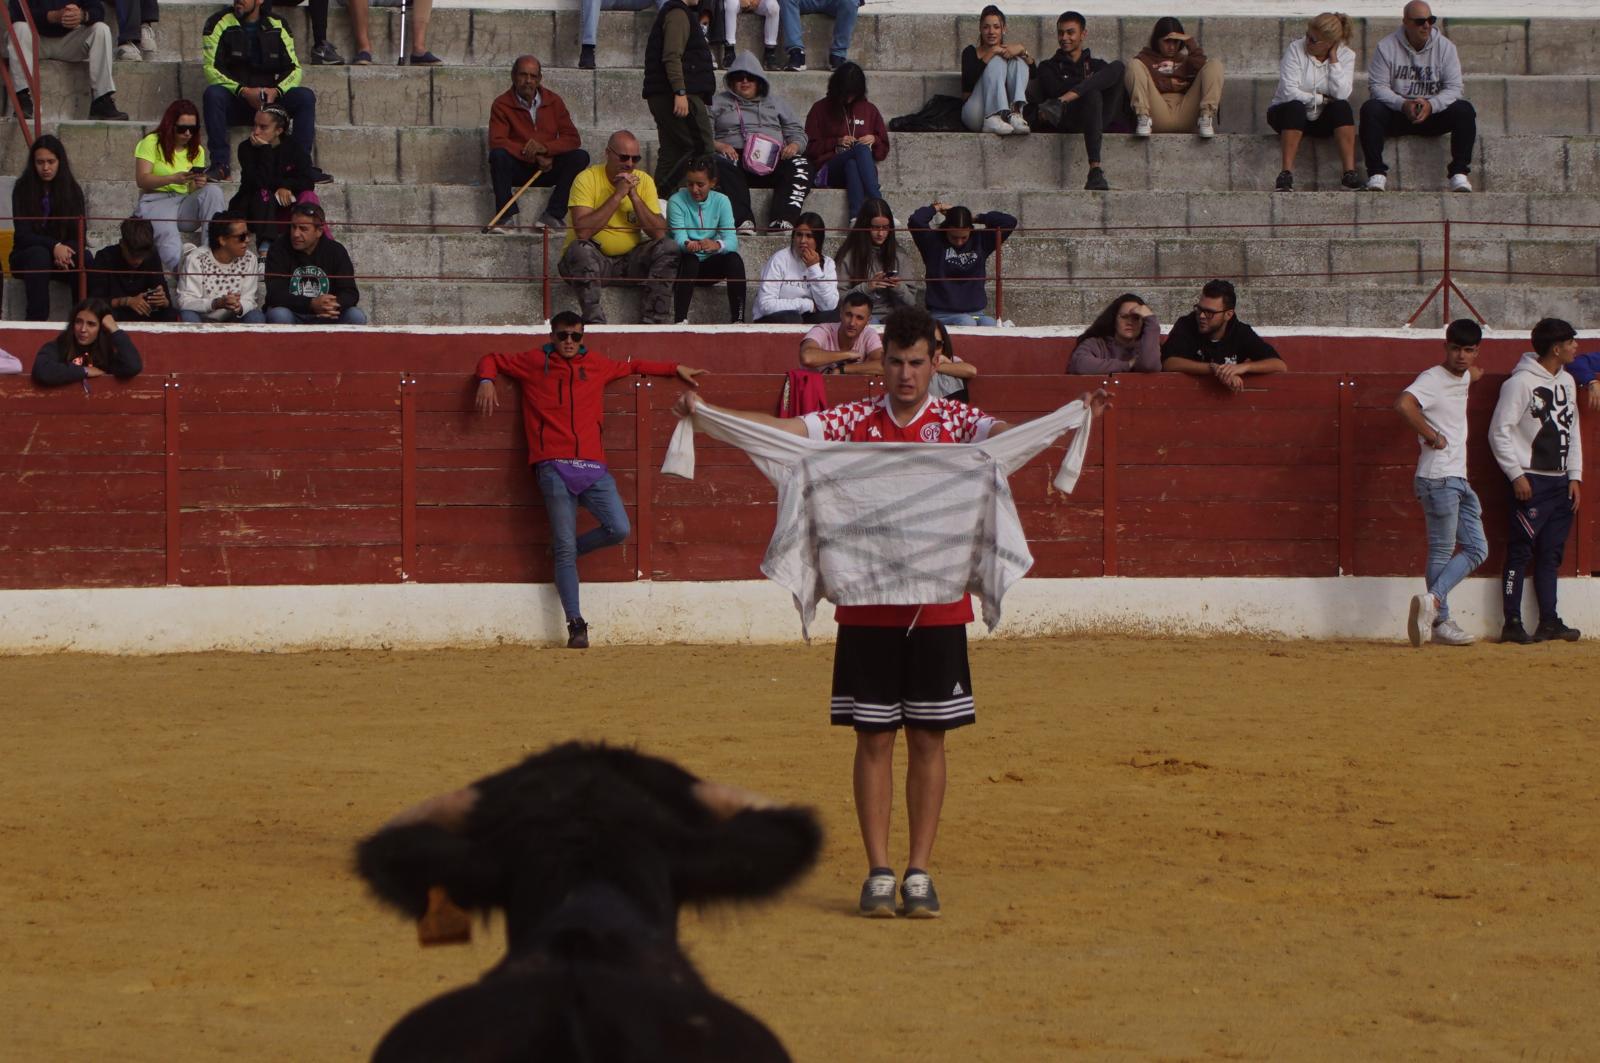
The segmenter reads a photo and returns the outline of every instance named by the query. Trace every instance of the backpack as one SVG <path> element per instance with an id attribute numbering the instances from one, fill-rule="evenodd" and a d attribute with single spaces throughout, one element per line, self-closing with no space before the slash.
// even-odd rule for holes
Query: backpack
<path id="1" fill-rule="evenodd" d="M 961 119 L 963 101 L 958 97 L 946 95 L 935 95 L 916 113 L 895 118 L 888 122 L 888 129 L 892 132 L 962 132 L 967 131 Z"/>

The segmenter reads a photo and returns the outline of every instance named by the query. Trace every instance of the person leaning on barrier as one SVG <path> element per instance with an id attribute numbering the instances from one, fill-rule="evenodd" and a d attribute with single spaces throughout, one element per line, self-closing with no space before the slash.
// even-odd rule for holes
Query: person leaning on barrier
<path id="1" fill-rule="evenodd" d="M 713 98 L 710 109 L 720 187 L 730 199 L 736 223 L 746 233 L 754 232 L 754 219 L 749 192 L 751 186 L 773 190 L 767 227 L 771 231 L 787 231 L 802 211 L 812 185 L 810 162 L 804 153 L 808 144 L 803 124 L 785 99 L 773 93 L 752 52 L 741 53 L 724 77 L 725 88 Z"/>
<path id="2" fill-rule="evenodd" d="M 945 324 L 936 320 L 934 326 L 935 331 L 934 352 L 934 375 L 930 382 L 929 393 L 935 397 L 970 404 L 969 382 L 978 375 L 978 368 L 971 363 L 963 360 L 957 355 L 954 340 Z"/>
<path id="3" fill-rule="evenodd" d="M 69 284 L 76 281 L 75 271 L 85 255 L 79 226 L 85 214 L 85 196 L 73 175 L 64 144 L 53 134 L 43 134 L 33 142 L 28 163 L 12 188 L 14 243 L 9 259 L 10 270 L 24 285 L 26 321 L 43 321 L 49 317 L 50 281 Z"/>
<path id="4" fill-rule="evenodd" d="M 263 323 L 266 315 L 258 305 L 258 258 L 249 248 L 250 229 L 243 215 L 232 210 L 214 214 L 208 226 L 207 245 L 190 249 L 186 255 L 178 285 L 177 300 L 180 318 L 187 323 L 219 322 Z"/>
<path id="5" fill-rule="evenodd" d="M 220 186 L 207 182 L 205 149 L 199 142 L 199 113 L 192 101 L 181 99 L 169 104 L 155 131 L 140 139 L 134 151 L 135 179 L 139 194 L 135 216 L 151 220 L 162 269 L 175 272 L 181 259 L 183 244 L 179 230 L 192 231 L 225 205 L 225 196 Z"/>
<path id="6" fill-rule="evenodd" d="M 113 72 L 114 34 L 107 22 L 102 0 L 25 0 L 38 31 L 38 58 L 87 65 L 91 92 L 90 118 L 125 122 L 129 116 L 117 108 Z M 9 15 L 17 40 L 10 54 L 10 70 L 22 118 L 33 118 L 34 102 L 28 89 L 27 66 L 33 54 L 34 38 L 22 9 L 22 0 L 8 0 Z"/>
<path id="7" fill-rule="evenodd" d="M 1462 95 L 1464 87 L 1458 51 L 1453 43 L 1436 30 L 1437 19 L 1423 0 L 1414 0 L 1404 8 L 1401 28 L 1379 41 L 1368 63 L 1369 98 L 1360 110 L 1359 136 L 1368 176 L 1366 190 L 1383 191 L 1387 186 L 1387 166 L 1382 157 L 1387 137 L 1411 135 L 1435 137 L 1449 133 L 1451 140 L 1448 187 L 1453 192 L 1471 192 L 1470 169 L 1477 134 L 1475 108 Z"/>
<path id="8" fill-rule="evenodd" d="M 116 319 L 121 322 L 144 321 L 170 322 L 178 319 L 175 302 L 156 252 L 156 240 L 151 221 L 134 216 L 121 222 L 119 242 L 102 249 L 94 256 L 88 277 L 89 295 L 106 301 Z"/>
<path id="9" fill-rule="evenodd" d="M 1126 84 L 1135 118 L 1135 136 L 1146 136 L 1156 133 L 1181 133 L 1193 128 L 1201 138 L 1213 138 L 1223 93 L 1225 72 L 1222 61 L 1208 59 L 1176 17 L 1168 16 L 1157 19 L 1148 43 L 1126 67 Z"/>
<path id="10" fill-rule="evenodd" d="M 607 141 L 604 163 L 588 167 L 573 183 L 570 201 L 571 220 L 558 270 L 576 295 L 584 323 L 606 323 L 606 315 L 601 299 L 601 289 L 611 278 L 643 279 L 639 318 L 643 324 L 664 324 L 672 322 L 673 284 L 678 270 L 679 247 L 670 237 L 655 183 L 649 174 L 637 169 L 642 157 L 639 141 L 630 131 L 615 132 Z"/>
<path id="11" fill-rule="evenodd" d="M 1341 185 L 1352 190 L 1362 186 L 1355 168 L 1356 129 L 1354 115 L 1349 100 L 1353 85 L 1356 55 L 1346 44 L 1351 34 L 1351 19 L 1343 13 L 1324 12 L 1309 20 L 1306 33 L 1288 44 L 1280 61 L 1279 81 L 1266 115 L 1269 126 L 1279 134 L 1283 167 L 1274 185 L 1277 191 L 1292 191 L 1294 164 L 1304 136 L 1334 138 L 1342 163 Z"/>
<path id="12" fill-rule="evenodd" d="M 232 173 L 228 126 L 252 124 L 256 110 L 276 104 L 288 113 L 292 122 L 292 135 L 309 156 L 315 147 L 315 93 L 301 84 L 303 72 L 296 54 L 292 35 L 277 17 L 261 15 L 260 0 L 233 0 L 232 5 L 213 14 L 204 24 L 202 45 L 203 67 L 207 83 L 202 102 L 211 165 L 207 175 L 213 180 L 228 180 Z"/>
<path id="13" fill-rule="evenodd" d="M 107 303 L 102 299 L 90 297 L 74 305 L 61 332 L 37 351 L 32 368 L 32 380 L 39 386 L 50 387 L 81 383 L 88 390 L 90 379 L 110 375 L 122 380 L 131 379 L 142 371 L 142 359 L 131 338 L 119 327 Z"/>
<path id="14" fill-rule="evenodd" d="M 1245 375 L 1284 372 L 1288 367 L 1277 351 L 1248 325 L 1235 319 L 1236 293 L 1233 285 L 1225 280 L 1212 280 L 1205 285 L 1192 312 L 1179 318 L 1174 324 L 1162 348 L 1162 369 L 1194 376 L 1212 377 L 1235 393 L 1243 391 Z"/>
<path id="15" fill-rule="evenodd" d="M 351 258 L 343 245 L 325 234 L 326 216 L 320 204 L 300 203 L 291 208 L 287 237 L 274 241 L 266 260 L 267 288 L 267 324 L 338 324 L 365 325 L 369 319 L 357 304 L 360 298 Z"/>
<path id="16" fill-rule="evenodd" d="M 882 375 L 882 340 L 870 323 L 870 300 L 863 294 L 853 291 L 845 294 L 839 305 L 837 321 L 817 324 L 807 332 L 800 345 L 799 360 L 802 366 L 825 374 L 832 373 Z"/>
<path id="17" fill-rule="evenodd" d="M 752 311 L 754 323 L 783 324 L 817 324 L 833 320 L 839 299 L 835 262 L 825 254 L 825 229 L 821 216 L 807 211 L 797 219 L 787 247 L 774 253 L 764 265 Z"/>
<path id="18" fill-rule="evenodd" d="M 562 97 L 542 84 L 542 63 L 534 55 L 522 55 L 512 65 L 512 86 L 492 102 L 488 126 L 489 148 L 488 160 L 494 191 L 496 214 L 509 202 L 515 190 L 537 172 L 542 172 L 532 187 L 551 188 L 550 196 L 535 226 L 555 230 L 565 228 L 569 196 L 574 179 L 589 165 L 589 154 L 580 147 L 580 136 Z M 492 232 L 504 232 L 515 226 L 510 220 L 520 213 L 520 204 L 512 205 Z"/>
<path id="19" fill-rule="evenodd" d="M 658 134 L 657 160 L 654 175 L 658 190 L 668 194 L 676 187 L 683 163 L 713 151 L 714 139 L 708 106 L 717 90 L 714 59 L 697 17 L 701 0 L 668 0 L 659 10 L 646 43 L 642 95 L 655 122 Z"/>
<path id="20" fill-rule="evenodd" d="M 1587 394 L 1588 407 L 1591 411 L 1600 412 L 1600 353 L 1590 353 L 1577 356 L 1568 367 L 1578 387 Z"/>
<path id="21" fill-rule="evenodd" d="M 1160 328 L 1156 315 L 1140 296 L 1132 292 L 1122 294 L 1108 304 L 1077 339 L 1067 367 L 1068 374 L 1096 375 L 1125 372 L 1158 372 L 1162 371 Z"/>
<path id="22" fill-rule="evenodd" d="M 1101 165 L 1102 138 L 1105 127 L 1120 118 L 1128 106 L 1125 86 L 1126 68 L 1120 60 L 1106 61 L 1093 57 L 1086 46 L 1087 32 L 1085 15 L 1069 10 L 1058 17 L 1056 25 L 1058 49 L 1053 56 L 1037 64 L 1028 91 L 1035 125 L 1040 131 L 1083 134 L 1088 172 L 1084 189 L 1098 191 L 1110 189 Z"/>

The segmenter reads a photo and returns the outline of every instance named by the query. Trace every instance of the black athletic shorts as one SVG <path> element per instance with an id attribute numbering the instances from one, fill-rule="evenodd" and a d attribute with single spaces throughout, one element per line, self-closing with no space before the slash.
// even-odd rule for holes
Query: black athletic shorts
<path id="1" fill-rule="evenodd" d="M 901 628 L 844 625 L 839 628 L 836 645 L 830 714 L 833 725 L 852 726 L 861 731 L 895 731 L 903 725 L 936 730 L 951 729 L 975 722 L 965 625 Z"/>

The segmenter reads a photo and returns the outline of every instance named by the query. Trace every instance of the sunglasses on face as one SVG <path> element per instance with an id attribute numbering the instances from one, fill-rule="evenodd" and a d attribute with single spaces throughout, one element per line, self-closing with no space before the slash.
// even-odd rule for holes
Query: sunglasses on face
<path id="1" fill-rule="evenodd" d="M 1432 15 L 1425 17 L 1413 18 L 1405 20 L 1411 25 L 1418 27 L 1435 25 L 1437 22 L 1437 16 Z"/>
<path id="2" fill-rule="evenodd" d="M 757 80 L 753 75 L 742 72 L 730 74 L 727 79 L 734 82 L 754 82 Z"/>
<path id="3" fill-rule="evenodd" d="M 1197 317 L 1202 317 L 1207 318 L 1220 315 L 1226 312 L 1226 308 L 1206 308 L 1197 304 L 1192 308 Z"/>
<path id="4" fill-rule="evenodd" d="M 608 148 L 607 150 L 621 162 L 636 164 L 642 159 L 642 154 L 624 154 Z"/>
<path id="5" fill-rule="evenodd" d="M 224 238 L 234 240 L 244 240 L 248 239 L 248 231 L 243 232 L 231 233 L 224 234 Z"/>
<path id="6" fill-rule="evenodd" d="M 558 342 L 579 341 L 583 338 L 583 332 L 579 331 L 574 331 L 561 330 L 553 332 L 553 335 Z"/>
<path id="7" fill-rule="evenodd" d="M 178 124 L 174 127 L 176 132 L 181 133 L 191 134 L 195 133 L 197 129 L 197 125 L 193 124 Z"/>

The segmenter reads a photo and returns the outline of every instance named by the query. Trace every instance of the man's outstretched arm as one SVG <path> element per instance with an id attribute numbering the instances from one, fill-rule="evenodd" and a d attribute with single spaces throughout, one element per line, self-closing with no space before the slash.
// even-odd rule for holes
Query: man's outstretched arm
<path id="1" fill-rule="evenodd" d="M 683 392 L 674 407 L 674 412 L 681 417 L 691 416 L 695 411 L 702 408 L 783 431 L 796 436 L 807 437 L 808 433 L 804 421 L 799 418 L 783 418 L 755 411 L 734 410 L 715 406 L 707 402 L 694 392 Z"/>

